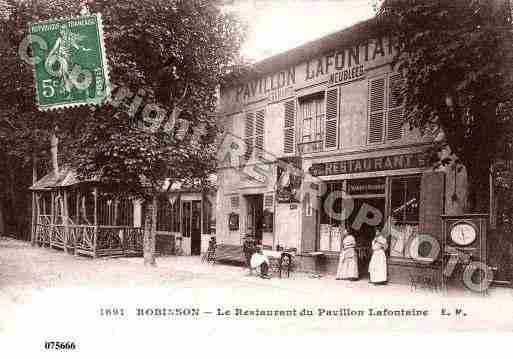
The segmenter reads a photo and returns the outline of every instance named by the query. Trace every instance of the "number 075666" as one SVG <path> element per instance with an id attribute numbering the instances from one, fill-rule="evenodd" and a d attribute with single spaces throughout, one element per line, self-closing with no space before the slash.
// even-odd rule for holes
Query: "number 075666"
<path id="1" fill-rule="evenodd" d="M 76 346 L 75 342 L 52 341 L 45 341 L 44 345 L 44 349 L 49 350 L 75 350 Z"/>

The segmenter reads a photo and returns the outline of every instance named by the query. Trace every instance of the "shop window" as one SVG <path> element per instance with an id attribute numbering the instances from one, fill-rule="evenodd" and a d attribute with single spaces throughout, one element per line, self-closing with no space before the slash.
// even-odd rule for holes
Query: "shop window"
<path id="1" fill-rule="evenodd" d="M 399 257 L 410 258 L 409 244 L 413 238 L 417 235 L 419 227 L 419 207 L 421 180 L 420 176 L 406 177 L 391 178 L 390 205 L 390 218 L 392 226 L 391 235 L 390 255 L 394 257 Z"/>
<path id="2" fill-rule="evenodd" d="M 322 151 L 323 143 L 323 130 L 325 114 L 325 101 L 324 92 L 320 93 L 299 99 L 299 109 L 301 126 L 300 131 L 301 152 L 305 153 Z"/>
<path id="3" fill-rule="evenodd" d="M 335 195 L 335 192 L 343 190 L 343 181 L 331 182 L 326 184 L 327 190 L 322 199 L 322 207 L 320 219 L 320 230 L 319 243 L 316 247 L 323 251 L 334 251 L 338 252 L 340 249 L 340 233 L 342 221 L 338 218 L 336 214 L 340 214 L 342 211 L 342 199 L 340 195 Z"/>
<path id="4" fill-rule="evenodd" d="M 399 140 L 402 136 L 402 131 L 404 112 L 403 100 L 401 94 L 401 87 L 402 77 L 398 74 L 388 74 L 384 76 L 369 80 L 369 96 L 368 143 L 373 144 L 382 143 L 386 141 L 390 141 Z"/>

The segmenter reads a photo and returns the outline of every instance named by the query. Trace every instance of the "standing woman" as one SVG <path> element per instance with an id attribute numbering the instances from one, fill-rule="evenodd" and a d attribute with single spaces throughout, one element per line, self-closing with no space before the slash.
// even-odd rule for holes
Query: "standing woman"
<path id="1" fill-rule="evenodd" d="M 356 247 L 356 241 L 354 236 L 350 233 L 348 229 L 344 229 L 341 235 L 341 247 L 337 272 L 336 277 L 337 280 L 343 279 L 344 280 L 358 280 L 359 276 L 358 267 L 358 260 L 355 247 Z"/>
<path id="2" fill-rule="evenodd" d="M 376 234 L 372 243 L 372 256 L 369 265 L 370 282 L 374 284 L 385 284 L 387 281 L 387 261 L 385 252 L 388 248 L 386 239 L 381 233 L 379 229 L 376 229 Z"/>

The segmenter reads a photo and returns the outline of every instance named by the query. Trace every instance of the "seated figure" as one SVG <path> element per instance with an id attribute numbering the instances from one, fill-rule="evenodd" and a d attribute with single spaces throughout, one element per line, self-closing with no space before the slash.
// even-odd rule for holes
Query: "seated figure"
<path id="1" fill-rule="evenodd" d="M 269 272 L 269 260 L 267 256 L 263 254 L 261 246 L 257 246 L 256 251 L 251 257 L 250 264 L 250 274 L 255 270 L 260 277 L 265 279 L 269 279 L 268 270 Z"/>

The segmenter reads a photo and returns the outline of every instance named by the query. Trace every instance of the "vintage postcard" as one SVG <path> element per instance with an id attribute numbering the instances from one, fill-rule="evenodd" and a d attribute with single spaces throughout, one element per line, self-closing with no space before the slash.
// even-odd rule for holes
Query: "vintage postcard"
<path id="1" fill-rule="evenodd" d="M 487 344 L 469 334 L 513 331 L 513 60 L 512 3 L 507 0 L 472 1 L 406 0 L 283 0 L 208 0 L 32 1 L 0 0 L 0 354 L 105 356 L 128 355 L 316 356 L 337 354 L 360 357 L 453 355 L 477 357 L 489 354 Z M 440 344 L 425 335 L 418 344 L 403 335 L 443 333 Z M 444 334 L 466 332 L 465 337 L 450 339 Z M 391 331 L 404 337 L 389 338 Z"/>

